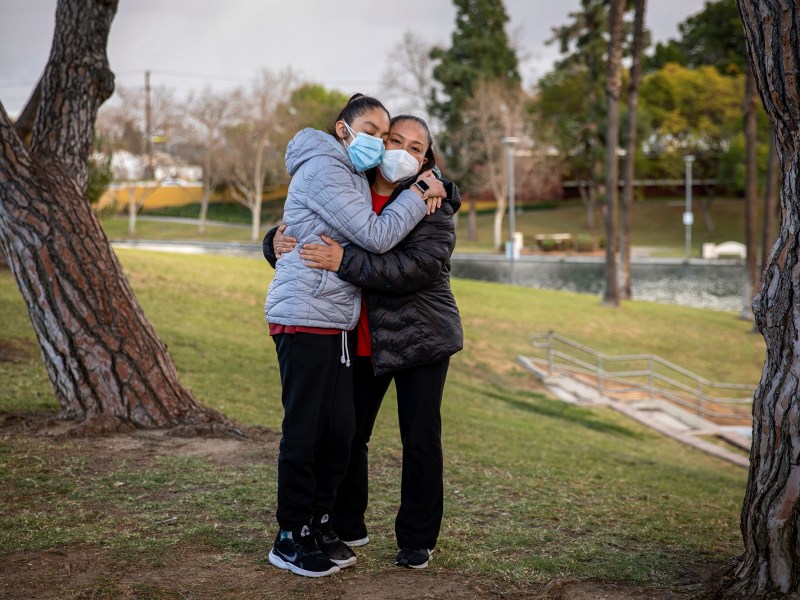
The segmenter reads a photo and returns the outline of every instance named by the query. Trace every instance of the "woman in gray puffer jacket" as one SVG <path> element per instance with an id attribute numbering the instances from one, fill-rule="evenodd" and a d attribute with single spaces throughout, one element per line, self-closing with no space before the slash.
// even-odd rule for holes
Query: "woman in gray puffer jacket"
<path id="1" fill-rule="evenodd" d="M 278 355 L 284 412 L 278 464 L 277 520 L 280 528 L 268 558 L 273 565 L 300 575 L 315 577 L 329 575 L 356 562 L 356 555 L 334 534 L 329 516 L 333 509 L 338 486 L 346 471 L 354 425 L 352 375 L 349 356 L 353 341 L 346 333 L 356 325 L 360 310 L 360 290 L 333 274 L 305 266 L 297 251 L 280 259 L 267 295 L 265 313 Z M 349 241 L 382 253 L 397 244 L 428 212 L 426 190 L 442 198 L 445 190 L 435 178 L 427 177 L 412 191 L 407 191 L 380 217 L 372 212 L 369 185 L 362 172 L 380 163 L 389 126 L 389 114 L 378 100 L 357 94 L 350 100 L 337 119 L 332 135 L 309 128 L 298 133 L 287 148 L 286 165 L 292 177 L 283 214 L 289 233 L 303 242 L 317 242 L 323 234 L 344 243 Z"/>

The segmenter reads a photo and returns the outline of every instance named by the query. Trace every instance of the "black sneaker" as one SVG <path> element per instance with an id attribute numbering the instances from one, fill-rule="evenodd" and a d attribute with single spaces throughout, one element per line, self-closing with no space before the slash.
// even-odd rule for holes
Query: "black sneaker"
<path id="1" fill-rule="evenodd" d="M 302 576 L 311 577 L 321 577 L 331 575 L 340 571 L 339 567 L 322 554 L 308 525 L 292 531 L 291 536 L 281 539 L 280 531 L 269 554 L 269 561 L 278 568 L 285 569 Z"/>
<path id="2" fill-rule="evenodd" d="M 358 547 L 367 545 L 370 540 L 367 534 L 361 537 L 350 536 L 355 538 L 353 539 L 342 539 L 342 542 L 351 547 Z"/>
<path id="3" fill-rule="evenodd" d="M 355 547 L 364 546 L 370 542 L 366 526 L 362 521 L 357 528 L 345 530 L 341 530 L 336 526 L 334 526 L 336 532 L 339 538 L 347 545 L 351 547 Z"/>
<path id="4" fill-rule="evenodd" d="M 357 562 L 357 557 L 350 547 L 339 539 L 332 526 L 329 519 L 329 515 L 326 514 L 319 518 L 315 517 L 312 522 L 312 529 L 314 537 L 319 548 L 326 557 L 340 568 L 345 568 L 353 565 Z"/>
<path id="5" fill-rule="evenodd" d="M 405 567 L 417 569 L 427 568 L 429 560 L 434 550 L 428 549 L 408 549 L 404 548 L 399 551 L 396 558 L 395 565 Z"/>

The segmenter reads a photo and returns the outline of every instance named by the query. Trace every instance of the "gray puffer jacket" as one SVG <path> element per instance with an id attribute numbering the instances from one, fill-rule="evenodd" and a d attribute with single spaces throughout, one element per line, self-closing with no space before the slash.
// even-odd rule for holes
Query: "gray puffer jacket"
<path id="1" fill-rule="evenodd" d="M 304 243 L 321 243 L 321 235 L 327 235 L 340 243 L 352 242 L 374 253 L 384 253 L 393 247 L 409 233 L 426 214 L 426 205 L 414 191 L 406 190 L 378 216 L 373 212 L 369 186 L 366 177 L 356 171 L 343 146 L 332 135 L 313 129 L 304 129 L 297 134 L 288 146 L 285 159 L 287 168 L 292 178 L 284 208 L 283 220 L 288 226 L 285 233 L 296 238 L 299 242 L 293 251 L 278 261 L 274 278 L 268 290 L 265 308 L 267 322 L 278 324 L 351 330 L 357 324 L 360 310 L 360 289 L 340 279 L 334 272 L 306 267 L 298 252 Z"/>

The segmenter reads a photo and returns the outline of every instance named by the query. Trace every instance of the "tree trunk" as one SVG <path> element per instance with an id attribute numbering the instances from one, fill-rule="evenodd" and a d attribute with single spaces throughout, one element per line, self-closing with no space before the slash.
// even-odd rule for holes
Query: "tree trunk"
<path id="1" fill-rule="evenodd" d="M 753 411 L 753 439 L 750 458 L 750 470 L 741 517 L 744 553 L 732 563 L 715 593 L 716 598 L 782 598 L 800 589 L 800 555 L 797 541 L 800 537 L 800 480 L 798 416 L 800 412 L 800 347 L 796 344 L 800 333 L 800 289 L 797 284 L 800 267 L 800 127 L 800 89 L 797 84 L 800 73 L 800 47 L 796 42 L 800 34 L 800 13 L 794 0 L 737 0 L 743 23 L 749 59 L 761 98 L 775 129 L 777 151 L 782 168 L 781 199 L 783 217 L 778 238 L 769 255 L 765 276 L 753 302 L 756 324 L 765 339 L 767 354 L 760 382 L 755 393 Z"/>
<path id="2" fill-rule="evenodd" d="M 644 26 L 645 0 L 636 0 L 632 52 L 632 62 L 628 95 L 628 110 L 627 137 L 624 180 L 625 184 L 621 208 L 621 265 L 622 285 L 620 293 L 623 299 L 632 299 L 631 264 L 631 247 L 632 209 L 634 192 L 635 162 L 637 145 L 636 140 L 636 129 L 639 91 L 641 81 Z"/>
<path id="3" fill-rule="evenodd" d="M 757 92 L 754 78 L 750 69 L 745 68 L 745 79 L 744 121 L 746 154 L 745 165 L 745 200 L 744 204 L 745 228 L 746 263 L 745 287 L 746 291 L 742 316 L 752 320 L 752 296 L 756 289 L 760 278 L 758 268 L 758 250 L 756 228 L 756 207 L 758 191 L 757 156 Z"/>
<path id="4" fill-rule="evenodd" d="M 143 427 L 187 425 L 231 427 L 227 418 L 203 406 L 179 384 L 173 361 L 138 305 L 114 253 L 84 195 L 88 177 L 87 161 L 98 107 L 113 91 L 113 79 L 105 53 L 109 29 L 117 8 L 115 0 L 59 0 L 53 45 L 43 80 L 41 102 L 32 133 L 30 150 L 26 149 L 0 104 L 0 240 L 28 309 L 40 345 L 45 366 L 64 415 L 78 420 L 105 417 Z"/>
<path id="5" fill-rule="evenodd" d="M 206 226 L 208 207 L 211 193 L 210 189 L 206 188 L 201 199 L 201 203 L 199 219 L 198 234 L 204 235 L 206 231 Z"/>
<path id="6" fill-rule="evenodd" d="M 468 221 L 468 232 L 467 239 L 474 242 L 478 240 L 477 229 L 477 215 L 476 202 L 473 194 L 470 193 L 468 203 L 469 208 Z"/>
<path id="7" fill-rule="evenodd" d="M 503 244 L 502 228 L 504 215 L 507 207 L 507 201 L 505 196 L 499 195 L 496 198 L 496 207 L 493 220 L 493 230 L 494 246 L 496 250 L 502 250 Z"/>
<path id="8" fill-rule="evenodd" d="M 588 183 L 580 181 L 582 182 L 578 182 L 578 187 L 581 199 L 586 209 L 586 223 L 587 229 L 592 230 L 594 229 L 594 221 L 595 199 L 594 189 L 590 182 Z"/>
<path id="9" fill-rule="evenodd" d="M 712 187 L 712 191 L 706 192 L 708 193 L 704 197 L 700 199 L 701 210 L 703 214 L 705 225 L 708 233 L 714 233 L 714 227 L 713 218 L 711 212 L 711 208 L 715 195 Z"/>
<path id="10" fill-rule="evenodd" d="M 256 242 L 259 238 L 261 210 L 263 195 L 264 176 L 263 169 L 263 165 L 265 144 L 261 143 L 255 158 L 255 169 L 254 167 L 255 178 L 253 182 L 254 186 L 254 197 L 251 206 L 251 214 L 252 218 L 251 225 L 251 240 Z"/>
<path id="11" fill-rule="evenodd" d="M 767 178 L 765 194 L 762 235 L 761 272 L 765 270 L 767 263 L 767 259 L 770 250 L 775 242 L 777 235 L 777 228 L 776 223 L 778 215 L 777 210 L 778 196 L 777 192 L 779 171 L 778 159 L 775 142 L 775 133 L 774 128 L 771 128 L 769 139 L 767 171 Z"/>
<path id="12" fill-rule="evenodd" d="M 610 36 L 608 57 L 607 80 L 606 84 L 608 119 L 606 142 L 606 186 L 607 208 L 605 216 L 606 243 L 605 286 L 602 303 L 607 306 L 619 307 L 619 285 L 617 277 L 617 254 L 618 198 L 619 194 L 618 183 L 618 160 L 617 153 L 619 133 L 619 110 L 621 79 L 622 23 L 625 6 L 624 0 L 611 0 L 609 15 L 609 32 Z"/>
<path id="13" fill-rule="evenodd" d="M 202 198 L 199 219 L 199 225 L 198 232 L 201 234 L 205 234 L 208 206 L 211 193 L 211 178 L 210 174 L 211 164 L 211 150 L 207 148 L 204 163 L 204 190 Z"/>
<path id="14" fill-rule="evenodd" d="M 136 196 L 136 188 L 133 184 L 127 187 L 128 203 L 127 207 L 128 213 L 128 238 L 136 238 L 136 230 L 138 206 L 138 202 Z"/>

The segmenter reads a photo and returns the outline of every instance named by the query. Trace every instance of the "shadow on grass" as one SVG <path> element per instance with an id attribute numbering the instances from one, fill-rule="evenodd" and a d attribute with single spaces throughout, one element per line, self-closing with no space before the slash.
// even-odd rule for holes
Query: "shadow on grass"
<path id="1" fill-rule="evenodd" d="M 512 394 L 499 391 L 491 391 L 474 387 L 472 391 L 505 403 L 518 410 L 562 420 L 592 430 L 613 435 L 619 435 L 634 439 L 644 439 L 641 434 L 623 426 L 598 420 L 592 417 L 591 412 L 583 408 L 560 402 L 551 400 L 540 394 L 521 391 Z"/>

